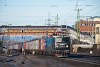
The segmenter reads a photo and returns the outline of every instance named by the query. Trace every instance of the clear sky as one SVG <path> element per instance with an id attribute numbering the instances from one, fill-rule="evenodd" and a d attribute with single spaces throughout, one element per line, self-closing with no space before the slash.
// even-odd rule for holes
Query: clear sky
<path id="1" fill-rule="evenodd" d="M 0 0 L 0 25 L 4 25 L 8 24 L 7 25 L 11 24 L 16 26 L 17 25 L 32 25 L 36 26 L 45 25 L 45 22 L 47 23 L 48 21 L 44 21 L 48 19 L 48 16 L 50 12 L 50 17 L 52 21 L 51 20 L 51 24 L 55 24 L 53 23 L 56 22 L 56 18 L 55 20 L 57 13 L 60 19 L 59 20 L 59 24 L 57 25 L 66 24 L 70 26 L 74 24 L 75 24 L 77 14 L 76 10 L 75 12 L 77 0 Z M 78 0 L 78 8 L 83 10 L 81 12 L 80 10 L 80 15 L 83 16 L 100 16 L 100 0 Z M 81 19 L 86 19 L 86 17 L 83 18 L 82 16 Z"/>

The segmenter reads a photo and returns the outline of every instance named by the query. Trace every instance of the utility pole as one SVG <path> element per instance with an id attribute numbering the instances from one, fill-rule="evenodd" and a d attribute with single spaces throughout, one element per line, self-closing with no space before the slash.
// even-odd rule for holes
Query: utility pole
<path id="1" fill-rule="evenodd" d="M 7 16 L 7 0 L 5 0 L 5 6 L 4 4 L 5 8 L 5 22 L 7 26 L 7 18 L 6 20 Z"/>
<path id="2" fill-rule="evenodd" d="M 78 43 L 80 43 L 80 13 L 81 9 L 77 9 L 77 33 Z"/>
<path id="3" fill-rule="evenodd" d="M 78 9 L 78 0 L 77 0 L 76 5 L 77 17 L 76 26 L 77 34 L 77 38 L 79 44 L 80 42 L 80 11 L 83 9 Z"/>
<path id="4" fill-rule="evenodd" d="M 58 24 L 58 20 L 61 18 L 58 17 L 58 13 L 55 19 L 56 19 L 55 25 L 57 26 Z"/>
<path id="5" fill-rule="evenodd" d="M 49 11 L 48 20 L 45 20 L 48 21 L 48 24 L 46 25 L 51 26 L 51 22 L 52 20 L 50 18 L 50 13 Z M 45 22 L 45 23 L 46 23 L 47 22 Z"/>
<path id="6" fill-rule="evenodd" d="M 11 46 L 10 34 L 10 25 L 11 25 L 13 24 L 9 24 L 7 25 L 8 29 L 8 43 L 7 47 L 8 45 L 8 51 L 9 49 L 10 44 Z M 9 50 L 8 53 L 10 53 Z"/>

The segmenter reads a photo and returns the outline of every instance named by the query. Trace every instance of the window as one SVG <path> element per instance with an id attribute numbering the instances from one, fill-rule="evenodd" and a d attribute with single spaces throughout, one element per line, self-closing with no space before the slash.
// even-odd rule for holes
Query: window
<path id="1" fill-rule="evenodd" d="M 86 27 L 86 24 L 85 25 Z"/>
<path id="2" fill-rule="evenodd" d="M 88 23 L 87 26 L 89 25 Z"/>
<path id="3" fill-rule="evenodd" d="M 62 25 L 61 28 L 66 28 L 66 25 Z"/>
<path id="4" fill-rule="evenodd" d="M 100 32 L 99 28 L 100 29 L 99 27 L 96 27 L 96 34 L 99 34 Z"/>
<path id="5" fill-rule="evenodd" d="M 91 34 L 91 32 L 88 33 Z"/>
<path id="6" fill-rule="evenodd" d="M 92 24 L 89 24 L 90 27 Z"/>
<path id="7" fill-rule="evenodd" d="M 92 33 L 95 34 L 95 32 Z"/>
<path id="8" fill-rule="evenodd" d="M 95 26 L 94 22 L 93 24 L 92 22 L 92 26 Z"/>
<path id="9" fill-rule="evenodd" d="M 85 26 L 86 25 L 82 23 L 81 26 Z"/>

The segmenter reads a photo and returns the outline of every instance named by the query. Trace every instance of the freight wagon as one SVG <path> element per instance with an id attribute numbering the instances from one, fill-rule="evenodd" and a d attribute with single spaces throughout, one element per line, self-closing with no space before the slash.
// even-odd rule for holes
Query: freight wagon
<path id="1" fill-rule="evenodd" d="M 54 48 L 55 44 L 54 37 L 44 37 L 42 38 L 36 39 L 29 41 L 25 42 L 24 46 L 25 54 L 30 54 L 28 53 L 33 54 L 39 54 L 52 55 L 54 54 L 54 50 L 55 46 Z"/>
<path id="2" fill-rule="evenodd" d="M 23 47 L 25 52 L 25 54 L 33 54 L 37 53 L 38 50 L 39 52 L 41 41 L 40 43 L 41 39 L 35 39 L 30 41 L 24 42 L 24 43 Z"/>
<path id="3" fill-rule="evenodd" d="M 14 52 L 18 53 L 19 52 L 20 54 L 21 51 L 22 43 L 17 43 L 13 45 L 9 45 L 8 48 L 8 49 L 7 53 L 11 53 Z"/>

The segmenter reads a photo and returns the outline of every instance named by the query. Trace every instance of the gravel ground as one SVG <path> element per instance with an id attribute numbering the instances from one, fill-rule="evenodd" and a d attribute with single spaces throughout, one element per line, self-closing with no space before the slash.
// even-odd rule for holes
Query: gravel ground
<path id="1" fill-rule="evenodd" d="M 24 55 L 20 55 L 12 58 L 16 61 L 7 62 L 3 62 L 5 63 L 0 62 L 0 67 L 73 67 L 75 66 L 70 65 L 67 63 L 56 58 L 54 58 L 43 56 L 38 56 L 28 55 L 22 56 Z M 21 62 L 24 61 L 24 63 Z"/>

